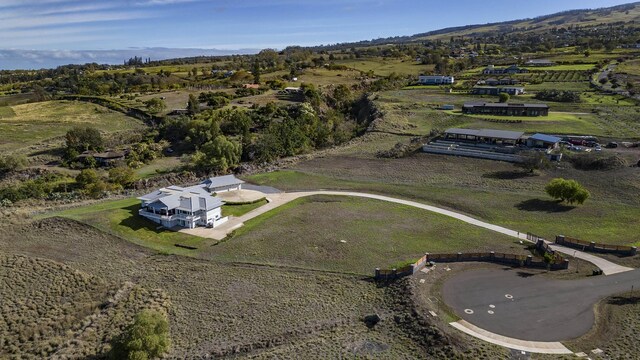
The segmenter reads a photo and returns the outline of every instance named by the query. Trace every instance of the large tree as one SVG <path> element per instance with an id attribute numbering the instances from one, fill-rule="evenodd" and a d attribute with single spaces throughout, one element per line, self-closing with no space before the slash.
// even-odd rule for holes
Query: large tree
<path id="1" fill-rule="evenodd" d="M 570 204 L 576 203 L 578 204 L 582 204 L 590 197 L 590 193 L 581 185 L 576 180 L 566 180 L 562 178 L 555 178 L 549 182 L 545 188 L 546 192 L 552 197 L 561 201 L 565 201 Z"/>
<path id="2" fill-rule="evenodd" d="M 206 173 L 215 172 L 219 173 L 226 172 L 229 168 L 237 166 L 239 163 L 242 150 L 240 145 L 227 139 L 224 135 L 220 135 L 203 145 L 200 150 L 195 153 L 192 157 L 192 163 L 196 170 Z"/>
<path id="3" fill-rule="evenodd" d="M 100 151 L 103 146 L 103 140 L 99 130 L 88 126 L 77 126 L 68 131 L 65 137 L 67 150 L 79 152 L 90 150 Z"/>

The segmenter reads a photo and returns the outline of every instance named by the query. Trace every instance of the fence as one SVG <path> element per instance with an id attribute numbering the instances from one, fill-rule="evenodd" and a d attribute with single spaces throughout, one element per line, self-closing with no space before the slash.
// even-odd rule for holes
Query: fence
<path id="1" fill-rule="evenodd" d="M 637 247 L 628 246 L 610 245 L 592 242 L 583 241 L 578 239 L 567 237 L 563 235 L 557 235 L 555 241 L 556 244 L 577 249 L 588 252 L 611 253 L 626 256 L 631 256 L 636 255 L 637 251 Z"/>
<path id="2" fill-rule="evenodd" d="M 535 258 L 531 255 L 521 255 L 491 252 L 469 253 L 449 253 L 433 254 L 427 253 L 416 262 L 407 266 L 396 269 L 385 270 L 377 268 L 375 270 L 375 280 L 389 280 L 411 275 L 418 271 L 428 263 L 431 262 L 437 263 L 441 262 L 445 263 L 454 262 L 469 262 L 473 261 L 484 262 L 489 262 L 515 266 L 550 269 L 551 270 L 559 270 L 568 268 L 568 261 L 555 253 L 542 239 L 537 245 L 546 253 L 551 253 L 553 256 L 550 262 L 546 262 L 542 259 Z"/>

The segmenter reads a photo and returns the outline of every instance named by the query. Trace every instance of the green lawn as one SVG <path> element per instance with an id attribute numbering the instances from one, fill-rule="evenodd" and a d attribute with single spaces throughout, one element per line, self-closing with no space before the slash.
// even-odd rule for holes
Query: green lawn
<path id="1" fill-rule="evenodd" d="M 474 159 L 464 159 L 425 154 L 415 159 L 364 162 L 355 158 L 352 163 L 360 163 L 360 167 L 351 171 L 330 171 L 322 165 L 304 167 L 305 172 L 288 170 L 250 176 L 248 180 L 257 184 L 273 186 L 283 190 L 337 189 L 370 192 L 410 199 L 458 211 L 479 219 L 507 227 L 520 232 L 533 232 L 550 239 L 559 234 L 604 243 L 626 245 L 640 245 L 640 239 L 637 226 L 627 226 L 636 223 L 640 215 L 640 207 L 634 199 L 631 204 L 615 200 L 618 194 L 634 187 L 621 177 L 613 188 L 608 178 L 589 178 L 590 174 L 581 174 L 577 171 L 565 172 L 564 177 L 576 178 L 592 192 L 592 197 L 584 205 L 575 207 L 558 204 L 545 195 L 544 186 L 553 177 L 559 176 L 552 174 L 536 177 L 518 177 L 510 164 Z M 341 165 L 352 160 L 340 159 Z M 484 168 L 495 165 L 495 171 Z M 416 169 L 412 175 L 407 169 Z M 435 168 L 443 169 L 438 173 Z"/>
<path id="2" fill-rule="evenodd" d="M 558 65 L 543 67 L 523 67 L 526 69 L 533 71 L 579 71 L 590 70 L 596 67 L 595 61 L 594 63 L 580 64 L 574 64 Z"/>
<path id="3" fill-rule="evenodd" d="M 140 207 L 140 201 L 134 198 L 119 200 L 107 201 L 76 208 L 40 215 L 41 218 L 56 216 L 64 217 L 83 222 L 142 246 L 150 248 L 163 253 L 177 254 L 191 256 L 195 255 L 199 251 L 176 247 L 175 243 L 199 248 L 211 240 L 165 229 L 158 229 L 159 225 L 139 216 L 137 212 Z"/>
<path id="4" fill-rule="evenodd" d="M 235 232 L 235 237 L 206 250 L 209 257 L 222 260 L 291 266 L 371 275 L 376 267 L 390 267 L 394 264 L 419 258 L 426 252 L 489 251 L 502 251 L 526 254 L 525 248 L 509 237 L 444 216 L 407 206 L 377 200 L 337 196 L 315 196 L 296 200 L 249 221 Z"/>
<path id="5" fill-rule="evenodd" d="M 145 128 L 144 124 L 138 120 L 108 109 L 98 105 L 80 102 L 66 101 L 49 101 L 12 106 L 10 110 L 14 112 L 14 116 L 7 117 L 0 115 L 0 151 L 14 151 L 53 138 L 63 136 L 72 126 L 86 125 L 93 126 L 104 132 L 114 132 L 141 129 Z M 3 110 L 1 114 L 10 114 L 8 110 Z"/>
<path id="6" fill-rule="evenodd" d="M 417 77 L 421 73 L 425 73 L 433 70 L 434 65 L 423 65 L 415 62 L 415 59 L 406 58 L 401 59 L 366 58 L 368 59 L 352 59 L 336 61 L 336 64 L 343 65 L 364 72 L 373 71 L 376 76 L 387 76 L 393 73 L 401 75 L 412 75 Z"/>
<path id="7" fill-rule="evenodd" d="M 266 199 L 263 198 L 258 201 L 252 203 L 242 204 L 227 204 L 223 205 L 222 210 L 222 216 L 233 216 L 238 217 L 243 215 L 255 209 L 268 203 Z"/>

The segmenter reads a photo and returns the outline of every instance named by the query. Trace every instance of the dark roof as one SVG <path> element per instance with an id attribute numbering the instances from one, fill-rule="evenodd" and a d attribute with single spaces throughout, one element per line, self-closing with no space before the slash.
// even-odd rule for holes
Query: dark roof
<path id="1" fill-rule="evenodd" d="M 93 157 L 96 158 L 111 159 L 124 157 L 126 153 L 122 152 L 112 151 L 107 151 L 109 152 L 97 153 L 93 154 Z"/>
<path id="2" fill-rule="evenodd" d="M 521 138 L 525 132 L 510 131 L 489 129 L 468 129 L 452 128 L 445 131 L 446 134 L 469 135 L 480 137 L 502 139 L 516 140 Z"/>
<path id="3" fill-rule="evenodd" d="M 528 60 L 527 63 L 554 63 L 554 62 L 547 59 L 530 59 L 532 60 Z"/>
<path id="4" fill-rule="evenodd" d="M 505 107 L 505 108 L 510 107 L 514 107 L 543 108 L 548 108 L 548 105 L 544 104 L 530 103 L 490 103 L 476 102 L 474 103 L 464 103 L 464 107 Z"/>
<path id="5" fill-rule="evenodd" d="M 561 138 L 555 136 L 538 133 L 535 134 L 529 137 L 529 139 L 537 140 L 550 143 L 557 143 L 561 141 Z"/>

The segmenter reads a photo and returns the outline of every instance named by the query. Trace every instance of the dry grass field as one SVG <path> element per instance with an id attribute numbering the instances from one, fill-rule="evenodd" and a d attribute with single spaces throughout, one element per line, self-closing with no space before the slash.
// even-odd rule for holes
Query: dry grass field
<path id="1" fill-rule="evenodd" d="M 15 151 L 19 149 L 32 149 L 34 145 L 49 140 L 62 137 L 73 126 L 89 125 L 107 133 L 140 129 L 146 128 L 144 124 L 138 120 L 95 104 L 67 101 L 50 101 L 11 106 L 12 114 L 0 115 L 0 151 L 5 152 Z"/>
<path id="2" fill-rule="evenodd" d="M 0 255 L 0 291 L 3 295 L 0 311 L 0 357 L 27 359 L 104 356 L 109 350 L 108 340 L 120 333 L 138 311 L 144 308 L 154 308 L 167 309 L 168 302 L 161 290 L 149 291 L 139 286 L 128 283 L 118 286 L 117 282 L 107 281 L 100 277 L 81 272 L 63 264 L 39 258 L 8 254 Z"/>
<path id="3" fill-rule="evenodd" d="M 132 300 L 167 305 L 173 344 L 169 358 L 200 357 L 210 355 L 243 358 L 298 358 L 312 353 L 319 358 L 355 357 L 360 358 L 411 358 L 415 356 L 445 359 L 452 358 L 479 358 L 473 348 L 429 326 L 425 319 L 415 314 L 410 301 L 402 300 L 402 289 L 377 286 L 361 277 L 279 267 L 226 264 L 177 256 L 160 255 L 71 220 L 54 218 L 17 226 L 0 228 L 0 252 L 42 258 L 64 263 L 70 267 L 87 273 L 88 278 L 98 277 L 108 284 L 125 284 L 129 282 L 145 289 L 162 289 L 167 298 L 160 296 L 141 292 L 129 296 Z M 362 320 L 364 315 L 378 313 L 383 320 L 372 330 L 368 329 Z M 17 292 L 14 302 L 24 301 L 27 293 Z M 92 356 L 87 345 L 76 356 Z M 18 286 L 10 277 L 7 286 Z M 101 300 L 104 290 L 93 298 Z M 87 288 L 82 281 L 78 288 Z M 19 236 L 20 242 L 13 241 Z"/>

